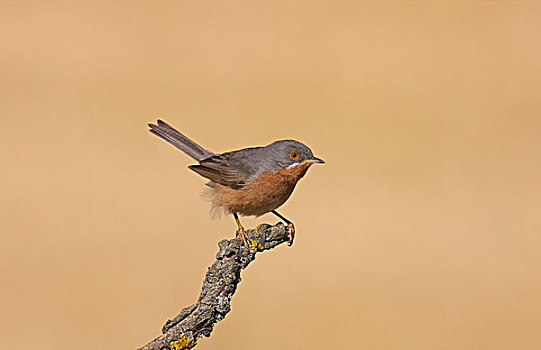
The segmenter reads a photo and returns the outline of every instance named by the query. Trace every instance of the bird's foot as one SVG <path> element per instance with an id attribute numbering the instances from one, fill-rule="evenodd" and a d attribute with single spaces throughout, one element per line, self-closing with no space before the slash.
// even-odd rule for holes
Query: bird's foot
<path id="1" fill-rule="evenodd" d="M 289 237 L 288 242 L 288 246 L 292 246 L 295 236 L 295 228 L 294 224 L 290 222 L 289 224 L 288 222 L 287 228 Z"/>
<path id="2" fill-rule="evenodd" d="M 249 242 L 250 241 L 248 237 L 245 232 L 244 228 L 243 227 L 239 227 L 239 228 L 236 232 L 236 237 L 241 239 L 242 242 L 245 247 L 249 249 L 251 248 L 251 246 Z"/>

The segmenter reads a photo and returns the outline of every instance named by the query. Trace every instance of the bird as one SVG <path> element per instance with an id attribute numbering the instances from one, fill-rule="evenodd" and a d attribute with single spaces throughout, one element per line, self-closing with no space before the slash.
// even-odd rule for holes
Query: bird
<path id="1" fill-rule="evenodd" d="M 291 246 L 295 237 L 295 227 L 293 223 L 276 211 L 291 195 L 297 183 L 306 173 L 312 164 L 325 163 L 322 159 L 315 157 L 309 147 L 298 141 L 289 139 L 276 141 L 265 146 L 245 148 L 220 154 L 216 154 L 204 148 L 159 118 L 155 124 L 149 123 L 149 131 L 182 151 L 199 163 L 188 167 L 189 169 L 210 181 L 206 184 L 209 189 L 208 197 L 212 210 L 232 214 L 238 227 L 236 234 L 246 247 L 250 247 L 245 230 L 238 216 L 259 216 L 271 212 L 287 224 L 288 236 L 288 245 Z"/>

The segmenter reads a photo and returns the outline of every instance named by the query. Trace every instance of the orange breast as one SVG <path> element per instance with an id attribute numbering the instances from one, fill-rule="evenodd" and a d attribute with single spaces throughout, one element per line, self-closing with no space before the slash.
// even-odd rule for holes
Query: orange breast
<path id="1" fill-rule="evenodd" d="M 221 208 L 230 213 L 238 213 L 244 215 L 252 215 L 259 216 L 271 211 L 281 206 L 290 196 L 293 191 L 296 184 L 305 174 L 312 163 L 304 163 L 290 168 L 280 168 L 274 173 L 266 172 L 250 180 L 247 185 L 240 189 L 236 190 L 226 186 L 220 185 L 216 185 L 212 190 L 210 198 L 213 208 Z"/>

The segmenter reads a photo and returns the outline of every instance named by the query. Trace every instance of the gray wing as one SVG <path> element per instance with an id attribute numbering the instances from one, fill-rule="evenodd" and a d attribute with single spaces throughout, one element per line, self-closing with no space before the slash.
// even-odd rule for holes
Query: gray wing
<path id="1" fill-rule="evenodd" d="M 188 168 L 213 182 L 234 188 L 239 189 L 246 185 L 250 178 L 257 174 L 262 170 L 258 165 L 258 161 L 261 147 L 257 147 L 230 152 L 211 157 L 201 160 L 199 165 L 192 165 Z"/>

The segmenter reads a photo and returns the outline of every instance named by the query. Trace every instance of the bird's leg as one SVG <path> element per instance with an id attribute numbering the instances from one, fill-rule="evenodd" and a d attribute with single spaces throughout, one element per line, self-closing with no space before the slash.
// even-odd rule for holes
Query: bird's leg
<path id="1" fill-rule="evenodd" d="M 246 235 L 245 230 L 240 221 L 237 213 L 233 213 L 233 215 L 238 226 L 238 230 L 236 232 L 236 236 L 240 238 L 243 243 L 245 247 L 249 248 L 250 247 L 248 243 L 248 238 Z"/>
<path id="2" fill-rule="evenodd" d="M 293 243 L 295 236 L 295 227 L 293 223 L 286 218 L 280 214 L 275 210 L 272 210 L 272 213 L 284 221 L 287 225 L 287 227 L 290 238 L 288 241 L 288 245 L 291 246 Z"/>

